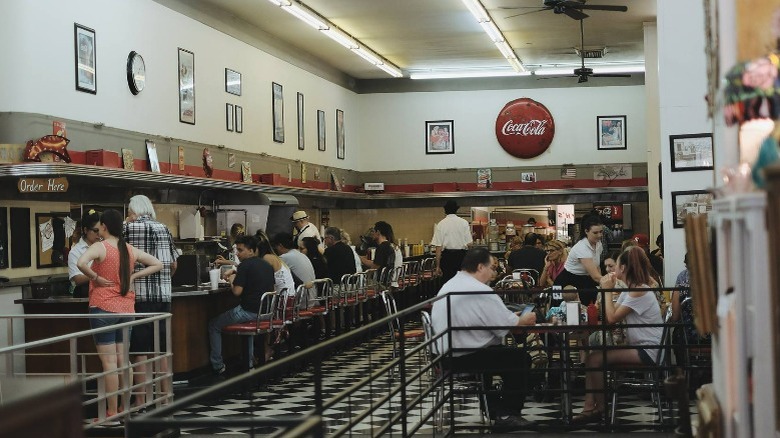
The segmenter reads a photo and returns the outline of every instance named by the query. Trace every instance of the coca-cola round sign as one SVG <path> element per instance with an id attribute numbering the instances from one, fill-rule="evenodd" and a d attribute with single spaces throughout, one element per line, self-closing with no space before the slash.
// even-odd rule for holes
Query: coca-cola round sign
<path id="1" fill-rule="evenodd" d="M 506 104 L 497 117 L 495 128 L 496 136 L 499 143 L 505 151 L 513 156 L 526 159 L 538 156 L 548 149 L 553 139 L 555 131 L 555 125 L 552 115 L 544 105 L 529 98 L 520 98 Z"/>

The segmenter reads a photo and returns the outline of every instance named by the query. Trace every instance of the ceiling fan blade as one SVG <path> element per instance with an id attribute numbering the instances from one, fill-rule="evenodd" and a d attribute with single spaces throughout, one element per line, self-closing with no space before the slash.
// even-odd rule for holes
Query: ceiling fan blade
<path id="1" fill-rule="evenodd" d="M 531 9 L 546 10 L 552 9 L 552 7 L 545 7 L 541 8 L 538 6 L 501 6 L 496 9 L 507 10 L 527 9 Z"/>
<path id="2" fill-rule="evenodd" d="M 563 9 L 563 13 L 573 19 L 578 20 L 582 20 L 589 17 L 590 16 L 586 14 L 577 9 L 573 8 L 568 8 Z"/>
<path id="3" fill-rule="evenodd" d="M 540 8 L 542 9 L 537 9 L 529 12 L 525 12 L 512 15 L 505 17 L 507 19 L 516 17 L 526 15 L 543 11 L 552 9 L 550 8 Z"/>
<path id="4" fill-rule="evenodd" d="M 570 7 L 582 10 L 583 9 L 608 11 L 625 12 L 628 10 L 627 6 L 623 6 L 601 5 L 586 5 L 581 4 L 574 6 L 570 6 Z"/>

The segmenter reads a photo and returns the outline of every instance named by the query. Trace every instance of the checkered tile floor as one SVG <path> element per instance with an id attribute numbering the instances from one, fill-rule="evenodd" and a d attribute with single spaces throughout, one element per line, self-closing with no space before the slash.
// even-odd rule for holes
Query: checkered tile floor
<path id="1" fill-rule="evenodd" d="M 191 407 L 176 414 L 176 418 L 214 418 L 227 419 L 250 415 L 269 417 L 304 414 L 312 411 L 314 406 L 313 370 L 306 370 L 257 389 L 253 393 L 238 394 Z M 368 376 L 370 370 L 376 370 L 392 358 L 392 348 L 386 334 L 349 350 L 340 352 L 324 362 L 322 367 L 324 400 L 330 399 Z M 328 432 L 332 433 L 346 425 L 348 420 L 361 413 L 387 393 L 391 383 L 389 375 L 372 380 L 367 386 L 325 410 L 324 415 Z M 650 400 L 635 396 L 620 397 L 617 414 L 618 424 L 652 427 L 656 419 L 656 411 Z M 474 433 L 485 431 L 477 397 L 457 397 L 454 406 L 457 432 Z M 376 436 L 379 427 L 400 410 L 400 396 L 395 396 L 379 406 L 373 413 L 351 429 L 353 436 Z M 529 396 L 523 412 L 523 417 L 537 423 L 541 429 L 563 425 L 559 402 L 536 402 Z M 244 436 L 265 436 L 274 432 L 275 428 L 262 428 L 252 431 L 247 428 L 212 427 L 183 429 L 183 434 L 203 436 L 223 435 Z M 434 403 L 432 393 L 408 413 L 408 428 L 416 426 Z M 428 387 L 429 377 L 425 375 L 407 387 L 407 400 L 419 395 L 421 388 Z M 427 419 L 415 434 L 432 436 L 442 434 L 435 431 L 433 419 Z M 402 425 L 396 424 L 384 436 L 402 436 Z M 582 396 L 574 396 L 575 413 L 582 404 Z M 419 368 L 411 367 L 406 376 L 412 376 Z M 445 420 L 449 420 L 449 406 L 445 405 Z"/>

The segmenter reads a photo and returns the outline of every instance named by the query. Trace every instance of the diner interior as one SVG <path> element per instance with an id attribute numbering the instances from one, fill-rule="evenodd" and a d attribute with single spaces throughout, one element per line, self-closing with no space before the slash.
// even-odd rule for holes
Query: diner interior
<path id="1" fill-rule="evenodd" d="M 397 0 L 69 0 L 8 3 L 0 17 L 0 46 L 7 58 L 0 75 L 0 189 L 0 436 L 474 436 L 519 433 L 558 436 L 573 434 L 662 437 L 780 437 L 780 321 L 778 231 L 780 175 L 776 100 L 779 0 Z M 114 209 L 128 224 L 137 220 L 128 205 L 138 195 L 152 201 L 155 221 L 169 231 L 177 262 L 163 310 L 132 315 L 114 331 L 127 339 L 147 323 L 155 339 L 142 356 L 121 342 L 108 369 L 93 312 L 100 273 L 68 261 L 68 253 L 92 239 L 114 239 L 104 222 L 81 223 Z M 245 304 L 230 276 L 242 236 L 268 236 L 272 260 L 287 233 L 303 236 L 307 225 L 317 232 L 319 248 L 292 242 L 312 260 L 339 238 L 353 249 L 356 267 L 337 279 L 325 274 L 293 286 L 257 295 L 258 310 L 217 330 L 225 366 L 215 366 L 211 328 L 220 315 Z M 535 316 L 533 323 L 491 327 L 499 348 L 522 357 L 461 373 L 457 356 L 492 352 L 457 345 L 456 338 L 488 331 L 454 323 L 464 293 L 498 298 L 519 320 Z M 453 290 L 444 263 L 453 253 L 486 255 L 474 267 L 490 290 Z M 440 230 L 453 215 L 468 224 L 469 243 L 452 248 Z M 648 320 L 615 312 L 628 300 L 650 297 Z M 631 282 L 626 268 L 634 256 L 642 261 L 646 282 Z M 572 254 L 581 243 L 593 251 L 593 269 Z M 555 279 L 562 274 L 587 278 L 587 287 Z M 388 223 L 393 258 L 381 254 Z M 521 251 L 541 264 L 525 264 Z M 510 402 L 519 412 L 505 415 Z"/>

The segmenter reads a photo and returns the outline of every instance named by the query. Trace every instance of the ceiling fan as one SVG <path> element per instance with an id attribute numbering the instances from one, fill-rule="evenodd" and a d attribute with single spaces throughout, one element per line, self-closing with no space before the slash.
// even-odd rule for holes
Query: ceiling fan
<path id="1" fill-rule="evenodd" d="M 578 77 L 578 83 L 588 82 L 589 77 L 631 77 L 631 74 L 613 73 L 600 73 L 594 74 L 593 69 L 585 67 L 585 54 L 586 52 L 584 44 L 584 27 L 583 20 L 579 20 L 580 25 L 581 43 L 579 53 L 582 66 L 573 70 L 574 76 L 566 76 L 569 77 Z"/>
<path id="2" fill-rule="evenodd" d="M 586 0 L 543 0 L 544 7 L 540 8 L 534 7 L 501 7 L 501 9 L 522 9 L 533 8 L 535 10 L 510 16 L 508 18 L 539 12 L 547 10 L 551 10 L 556 14 L 564 14 L 575 20 L 580 20 L 590 17 L 581 10 L 599 10 L 606 11 L 625 12 L 628 10 L 627 6 L 601 5 L 592 5 L 586 4 Z"/>

